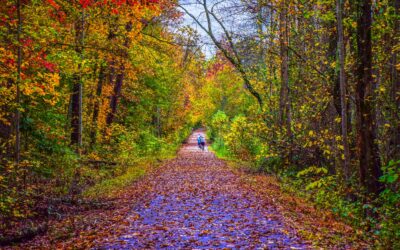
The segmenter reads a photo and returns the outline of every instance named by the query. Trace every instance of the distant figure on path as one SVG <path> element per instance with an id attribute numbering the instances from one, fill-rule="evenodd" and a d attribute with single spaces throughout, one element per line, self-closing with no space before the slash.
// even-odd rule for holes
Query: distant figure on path
<path id="1" fill-rule="evenodd" d="M 204 151 L 205 147 L 205 139 L 200 133 L 197 138 L 198 145 L 201 150 Z"/>
<path id="2" fill-rule="evenodd" d="M 201 135 L 199 134 L 198 133 L 197 138 L 198 147 L 201 148 Z"/>

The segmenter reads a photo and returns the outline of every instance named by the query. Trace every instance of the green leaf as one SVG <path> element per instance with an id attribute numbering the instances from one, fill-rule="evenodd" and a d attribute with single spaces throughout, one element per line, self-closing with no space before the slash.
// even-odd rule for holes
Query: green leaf
<path id="1" fill-rule="evenodd" d="M 386 179 L 387 183 L 393 183 L 397 181 L 399 176 L 397 175 L 399 174 L 394 174 L 392 175 L 388 175 L 387 177 L 387 181 Z"/>

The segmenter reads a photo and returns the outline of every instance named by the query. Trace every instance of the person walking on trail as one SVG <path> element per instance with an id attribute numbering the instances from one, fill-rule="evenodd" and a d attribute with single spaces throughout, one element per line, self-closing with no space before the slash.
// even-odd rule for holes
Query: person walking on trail
<path id="1" fill-rule="evenodd" d="M 201 136 L 202 135 L 198 134 L 197 139 L 198 146 L 201 150 Z"/>
<path id="2" fill-rule="evenodd" d="M 203 151 L 204 151 L 205 147 L 205 138 L 201 135 L 199 134 L 197 139 L 199 148 Z"/>

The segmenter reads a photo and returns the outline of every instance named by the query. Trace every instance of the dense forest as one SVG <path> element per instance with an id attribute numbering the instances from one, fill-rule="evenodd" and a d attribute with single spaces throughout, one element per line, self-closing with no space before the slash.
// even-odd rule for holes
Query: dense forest
<path id="1" fill-rule="evenodd" d="M 363 232 L 364 236 L 381 248 L 400 248 L 400 0 L 270 0 L 175 1 L 159 0 L 5 0 L 0 7 L 0 241 L 9 242 L 24 222 L 60 216 L 65 205 L 97 200 L 145 175 L 151 165 L 172 157 L 194 128 L 205 127 L 212 149 L 219 158 L 246 164 L 251 172 L 276 176 L 283 190 L 311 200 L 318 208 L 330 210 L 343 221 Z M 215 53 L 205 52 L 204 47 L 215 48 Z"/>

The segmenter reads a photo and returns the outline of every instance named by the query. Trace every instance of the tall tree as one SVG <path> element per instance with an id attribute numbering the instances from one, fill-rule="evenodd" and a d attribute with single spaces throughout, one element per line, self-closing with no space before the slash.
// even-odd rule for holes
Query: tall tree
<path id="1" fill-rule="evenodd" d="M 372 75 L 372 37 L 371 33 L 372 23 L 372 10 L 371 8 L 372 0 L 359 0 L 357 3 L 357 10 L 358 14 L 357 27 L 357 81 L 355 89 L 357 136 L 357 143 L 360 178 L 361 183 L 366 189 L 370 193 L 376 194 L 380 192 L 382 186 L 378 179 L 381 175 L 380 162 L 378 151 L 378 147 L 376 143 L 376 127 L 374 109 L 374 81 Z"/>
<path id="2" fill-rule="evenodd" d="M 15 126 L 15 132 L 16 136 L 15 147 L 15 161 L 18 165 L 19 164 L 20 160 L 20 147 L 21 143 L 20 128 L 20 93 L 21 75 L 22 57 L 22 46 L 21 42 L 22 26 L 21 5 L 21 1 L 17 0 L 17 17 L 18 21 L 17 28 L 17 44 L 18 42 L 17 49 L 17 69 L 16 92 L 16 103 Z"/>
<path id="3" fill-rule="evenodd" d="M 341 129 L 343 148 L 344 152 L 343 167 L 343 171 L 346 183 L 349 179 L 350 161 L 350 156 L 348 140 L 347 115 L 347 86 L 345 72 L 345 48 L 344 41 L 343 18 L 343 0 L 336 0 L 337 26 L 338 38 L 338 42 L 337 46 L 338 50 L 339 74 L 340 91 L 341 121 Z"/>
<path id="4" fill-rule="evenodd" d="M 391 137 L 389 141 L 389 147 L 391 151 L 388 156 L 392 159 L 399 159 L 400 155 L 400 79 L 399 74 L 400 70 L 399 66 L 399 54 L 400 49 L 395 47 L 400 44 L 400 0 L 391 0 L 391 5 L 394 9 L 394 13 L 397 18 L 394 21 L 393 33 L 394 35 L 391 46 L 390 71 L 390 79 L 391 83 L 390 88 L 390 102 L 392 103 L 391 116 L 391 120 L 394 121 L 393 127 L 391 129 Z"/>
<path id="5" fill-rule="evenodd" d="M 80 72 L 75 72 L 73 79 L 73 85 L 71 99 L 71 105 L 72 109 L 71 116 L 71 144 L 76 146 L 78 151 L 82 145 L 82 86 L 82 62 L 80 62 L 78 66 L 78 71 Z M 82 61 L 83 57 L 84 35 L 85 15 L 83 6 L 81 6 L 80 15 L 78 15 L 74 24 L 75 32 L 75 51 Z"/>
<path id="6" fill-rule="evenodd" d="M 113 121 L 117 111 L 117 108 L 121 93 L 125 74 L 125 69 L 124 60 L 128 59 L 128 52 L 130 44 L 130 41 L 129 34 L 132 30 L 132 22 L 130 21 L 125 25 L 125 29 L 124 42 L 121 51 L 121 57 L 123 58 L 120 63 L 114 86 L 113 93 L 111 97 L 110 106 L 110 110 L 107 116 L 107 120 L 106 121 L 107 125 L 111 125 Z"/>
<path id="7" fill-rule="evenodd" d="M 96 90 L 96 94 L 94 102 L 92 120 L 93 125 L 92 128 L 90 136 L 92 146 L 96 143 L 96 139 L 98 130 L 98 120 L 100 109 L 102 92 L 103 90 L 103 86 L 105 79 L 105 74 L 106 66 L 102 64 L 100 68 L 97 85 Z"/>
<path id="8" fill-rule="evenodd" d="M 281 66 L 280 70 L 281 76 L 280 97 L 279 102 L 280 124 L 282 131 L 286 132 L 287 139 L 290 143 L 292 136 L 290 110 L 289 82 L 289 52 L 288 48 L 289 44 L 288 36 L 289 38 L 288 16 L 288 4 L 286 0 L 283 0 L 280 7 L 279 24 L 280 55 L 281 59 Z M 290 154 L 291 150 L 289 146 L 286 158 L 289 162 L 291 157 Z"/>

